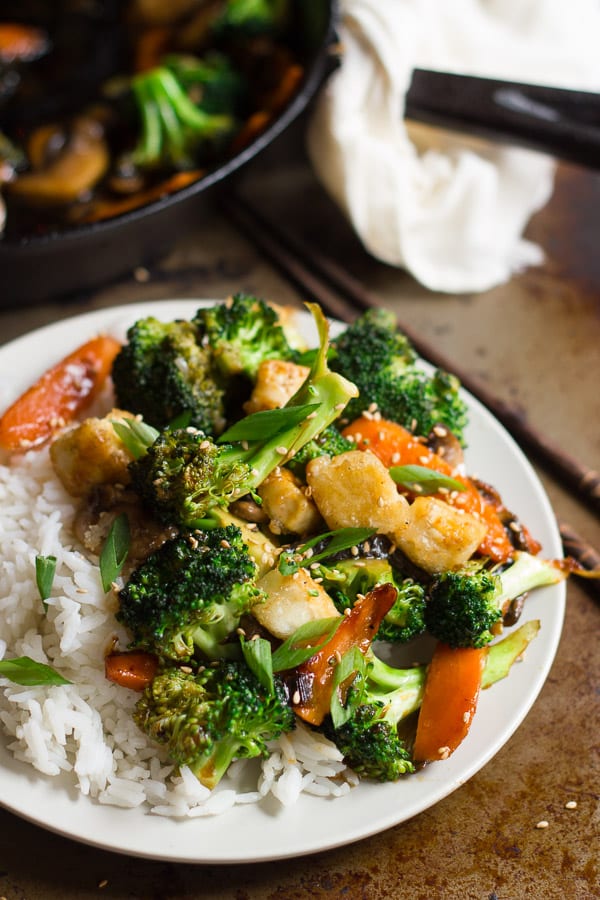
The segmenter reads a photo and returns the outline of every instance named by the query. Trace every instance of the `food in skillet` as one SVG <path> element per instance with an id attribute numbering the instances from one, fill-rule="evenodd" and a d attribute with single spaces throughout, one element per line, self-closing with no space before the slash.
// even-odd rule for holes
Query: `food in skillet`
<path id="1" fill-rule="evenodd" d="M 257 791 L 230 794 L 231 803 L 258 800 L 270 792 L 286 803 L 303 789 L 328 795 L 347 792 L 358 778 L 395 782 L 423 764 L 448 758 L 467 736 L 482 689 L 505 677 L 539 630 L 535 620 L 515 625 L 515 603 L 528 591 L 563 580 L 575 564 L 542 559 L 539 545 L 492 489 L 469 476 L 463 461 L 466 409 L 456 381 L 443 373 L 423 370 L 389 314 L 368 312 L 332 342 L 319 307 L 309 304 L 319 335 L 319 347 L 306 349 L 291 328 L 288 315 L 255 298 L 239 295 L 222 304 L 200 308 L 190 321 L 138 320 L 122 346 L 109 337 L 82 346 L 35 385 L 0 418 L 0 444 L 11 456 L 3 471 L 6 534 L 3 629 L 1 717 L 15 753 L 46 773 L 73 768 L 81 788 L 104 802 L 133 806 L 145 802 L 164 815 L 185 815 L 211 802 L 213 788 L 233 785 L 242 759 L 263 760 Z M 424 636 L 433 644 L 420 664 L 406 666 L 401 651 L 422 652 Z"/>
<path id="2" fill-rule="evenodd" d="M 0 193 L 2 205 L 0 228 L 11 239 L 109 218 L 139 207 L 192 183 L 238 152 L 267 127 L 294 95 L 303 79 L 306 51 L 302 35 L 309 31 L 311 11 L 290 0 L 198 0 L 167 4 L 146 0 L 85 4 L 64 0 L 49 5 L 29 0 L 5 3 L 0 14 Z"/>

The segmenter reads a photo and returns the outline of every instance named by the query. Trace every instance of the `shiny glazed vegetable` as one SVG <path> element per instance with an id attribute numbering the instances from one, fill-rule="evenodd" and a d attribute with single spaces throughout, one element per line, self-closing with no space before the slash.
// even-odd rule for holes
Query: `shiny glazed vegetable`
<path id="1" fill-rule="evenodd" d="M 0 10 L 0 231 L 10 240 L 114 217 L 175 191 L 200 178 L 236 154 L 270 124 L 292 98 L 303 81 L 306 52 L 301 34 L 307 34 L 311 10 L 292 0 L 264 0 L 252 4 L 239 0 L 195 0 L 166 4 L 145 0 L 84 5 L 72 0 L 59 0 L 46 8 L 33 0 L 9 2 Z"/>

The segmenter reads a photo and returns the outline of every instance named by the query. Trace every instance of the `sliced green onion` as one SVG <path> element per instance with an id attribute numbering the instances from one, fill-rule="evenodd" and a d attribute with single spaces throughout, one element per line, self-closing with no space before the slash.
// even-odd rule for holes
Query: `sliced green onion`
<path id="1" fill-rule="evenodd" d="M 13 659 L 0 661 L 0 676 L 4 677 L 19 685 L 30 686 L 42 685 L 46 686 L 70 684 L 71 683 L 50 666 L 35 661 L 28 656 L 24 656 Z"/>
<path id="2" fill-rule="evenodd" d="M 56 568 L 57 560 L 55 556 L 51 555 L 48 556 L 38 555 L 35 560 L 36 580 L 39 593 L 45 610 L 49 609 L 46 601 L 51 595 Z"/>
<path id="3" fill-rule="evenodd" d="M 260 683 L 270 694 L 274 693 L 274 684 L 271 646 L 269 641 L 263 638 L 258 637 L 250 640 L 246 640 L 242 638 L 241 643 L 242 650 L 245 661 L 248 666 Z"/>
<path id="4" fill-rule="evenodd" d="M 273 437 L 278 433 L 289 429 L 300 423 L 319 408 L 320 403 L 314 403 L 295 406 L 285 407 L 260 411 L 247 416 L 235 423 L 219 437 L 218 442 L 259 441 Z"/>
<path id="5" fill-rule="evenodd" d="M 364 694 L 366 665 L 365 658 L 358 647 L 354 646 L 344 654 L 334 670 L 333 689 L 330 706 L 331 717 L 334 728 L 338 728 L 346 722 L 352 715 L 355 709 L 359 705 Z"/>
<path id="6" fill-rule="evenodd" d="M 272 663 L 273 671 L 277 672 L 294 668 L 309 659 L 323 648 L 332 638 L 336 632 L 343 616 L 316 620 L 306 623 L 298 628 L 272 655 Z M 315 639 L 319 639 L 319 644 L 309 646 L 308 642 Z"/>
<path id="7" fill-rule="evenodd" d="M 372 537 L 376 532 L 371 528 L 348 527 L 334 531 L 323 533 L 311 539 L 299 547 L 285 551 L 281 554 L 278 567 L 283 576 L 293 574 L 307 562 L 314 563 L 332 556 L 337 553 L 358 545 Z M 306 556 L 307 552 L 319 543 L 330 538 L 325 548 L 318 553 Z"/>
<path id="8" fill-rule="evenodd" d="M 122 569 L 128 554 L 130 542 L 130 530 L 126 513 L 122 513 L 114 519 L 101 552 L 99 562 L 102 585 L 105 592 L 109 591 Z"/>
<path id="9" fill-rule="evenodd" d="M 395 483 L 421 494 L 429 494 L 436 493 L 441 489 L 466 491 L 465 485 L 456 479 L 426 467 L 417 465 L 404 465 L 390 468 L 389 472 Z"/>

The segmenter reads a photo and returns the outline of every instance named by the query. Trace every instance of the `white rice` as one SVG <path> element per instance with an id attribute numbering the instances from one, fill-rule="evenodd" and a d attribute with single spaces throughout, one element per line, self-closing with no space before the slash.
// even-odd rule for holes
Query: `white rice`
<path id="1" fill-rule="evenodd" d="M 73 683 L 68 685 L 23 687 L 0 677 L 0 730 L 4 732 L 4 742 L 14 756 L 47 777 L 67 772 L 72 784 L 95 802 L 123 807 L 143 807 L 155 814 L 174 817 L 191 817 L 222 814 L 237 804 L 265 803 L 273 799 L 287 807 L 303 792 L 330 797 L 344 795 L 358 782 L 356 776 L 345 767 L 334 744 L 299 724 L 296 730 L 273 743 L 271 755 L 259 765 L 254 761 L 237 761 L 215 792 L 204 788 L 186 767 L 177 772 L 165 756 L 135 725 L 130 715 L 138 695 L 104 679 L 104 655 L 115 639 L 126 648 L 127 636 L 114 619 L 115 599 L 102 591 L 98 566 L 79 550 L 69 532 L 75 505 L 53 473 L 47 450 L 32 451 L 11 465 L 0 466 L 0 524 L 1 546 L 0 593 L 0 658 L 26 656 L 50 665 Z M 45 612 L 35 581 L 35 556 L 55 555 L 57 563 L 52 593 Z"/>

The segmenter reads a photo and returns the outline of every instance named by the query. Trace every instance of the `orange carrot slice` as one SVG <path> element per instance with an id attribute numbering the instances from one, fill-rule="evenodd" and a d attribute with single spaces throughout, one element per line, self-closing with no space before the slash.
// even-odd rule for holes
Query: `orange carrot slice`
<path id="1" fill-rule="evenodd" d="M 415 761 L 426 762 L 446 759 L 460 744 L 467 735 L 476 710 L 488 648 L 452 648 L 440 642 L 436 646 L 427 674 L 422 706 L 419 715 L 413 754 Z"/>
<path id="2" fill-rule="evenodd" d="M 87 342 L 46 372 L 6 410 L 0 419 L 0 448 L 11 452 L 20 451 L 39 446 L 52 437 L 57 430 L 74 419 L 76 415 L 90 403 L 110 374 L 112 363 L 121 346 L 117 340 L 108 336 L 100 336 Z"/>
<path id="3" fill-rule="evenodd" d="M 296 668 L 293 679 L 292 704 L 297 715 L 305 721 L 313 725 L 320 725 L 329 711 L 333 689 L 335 670 L 335 665 L 344 654 L 355 646 L 364 654 L 370 646 L 384 617 L 396 600 L 397 590 L 390 584 L 384 584 L 377 587 L 356 603 L 341 622 L 332 638 L 315 654 Z"/>
<path id="4" fill-rule="evenodd" d="M 105 659 L 105 678 L 129 689 L 141 691 L 152 681 L 156 674 L 158 667 L 158 658 L 152 654 L 140 651 L 131 651 L 127 652 L 110 654 Z"/>

